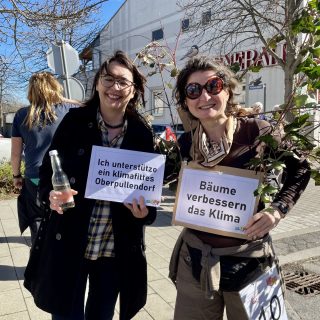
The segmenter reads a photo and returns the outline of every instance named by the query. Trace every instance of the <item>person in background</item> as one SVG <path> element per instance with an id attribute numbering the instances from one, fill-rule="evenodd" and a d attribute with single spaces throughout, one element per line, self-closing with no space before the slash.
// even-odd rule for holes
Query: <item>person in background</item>
<path id="1" fill-rule="evenodd" d="M 288 213 L 296 202 L 307 185 L 310 177 L 310 168 L 306 160 L 289 156 L 284 159 L 287 173 L 283 186 L 275 196 L 270 207 L 266 209 L 263 202 L 259 203 L 257 212 L 249 220 L 245 227 L 246 239 L 237 238 L 199 231 L 191 228 L 184 228 L 177 241 L 171 257 L 169 276 L 176 285 L 177 291 L 174 319 L 179 320 L 209 320 L 222 319 L 225 307 L 228 320 L 249 319 L 239 295 L 240 290 L 255 280 L 273 265 L 278 264 L 269 233 Z M 235 90 L 238 84 L 235 76 L 226 66 L 218 64 L 211 58 L 203 56 L 190 59 L 178 75 L 175 92 L 179 113 L 191 130 L 180 140 L 182 157 L 188 161 L 209 170 L 217 165 L 243 169 L 255 169 L 248 166 L 250 159 L 269 153 L 265 145 L 257 137 L 273 132 L 269 122 L 256 118 L 238 117 L 233 108 L 240 109 L 233 100 Z"/>
<path id="2" fill-rule="evenodd" d="M 279 120 L 282 114 L 282 109 L 281 111 L 280 105 L 276 104 L 278 105 L 274 105 L 273 109 L 272 118 L 274 120 Z"/>
<path id="3" fill-rule="evenodd" d="M 259 119 L 268 121 L 268 119 L 264 113 L 263 112 L 263 104 L 260 102 L 256 102 L 252 105 L 251 109 L 252 108 L 253 113 L 254 117 L 258 118 Z"/>
<path id="4" fill-rule="evenodd" d="M 278 130 L 282 130 L 283 131 L 286 124 L 285 114 L 284 110 L 281 109 L 280 105 L 274 105 L 272 112 L 272 117 L 271 115 L 270 123 L 276 128 L 278 128 Z"/>
<path id="5" fill-rule="evenodd" d="M 42 163 L 43 157 L 50 145 L 53 136 L 58 126 L 63 118 L 70 108 L 78 107 L 79 105 L 72 101 L 64 99 L 63 94 L 63 88 L 54 76 L 48 72 L 40 72 L 32 75 L 29 80 L 28 93 L 29 106 L 19 109 L 16 113 L 13 122 L 11 144 L 11 164 L 13 172 L 13 183 L 15 187 L 21 190 L 17 200 L 19 224 L 21 235 L 29 226 L 31 233 L 31 242 L 34 242 L 43 213 L 37 201 L 37 188 L 39 180 L 39 168 Z M 23 160 L 25 165 L 24 176 L 23 178 L 21 169 Z"/>
<path id="6" fill-rule="evenodd" d="M 84 103 L 84 107 L 69 112 L 60 125 L 49 149 L 56 149 L 60 156 L 63 169 L 69 177 L 75 200 L 75 207 L 63 213 L 60 206 L 62 199 L 61 193 L 52 190 L 51 179 L 52 172 L 48 152 L 45 157 L 40 172 L 40 180 L 39 191 L 41 200 L 47 211 L 46 217 L 42 223 L 25 272 L 25 287 L 31 292 L 38 307 L 52 314 L 53 320 L 112 320 L 118 295 L 120 295 L 120 319 L 125 320 L 130 319 L 146 304 L 147 290 L 147 267 L 145 254 L 144 231 L 145 225 L 154 222 L 156 215 L 156 208 L 146 206 L 143 196 L 129 204 L 84 198 L 92 148 L 93 145 L 154 153 L 154 143 L 152 130 L 143 117 L 138 113 L 137 108 L 140 102 L 144 104 L 144 90 L 145 78 L 124 52 L 118 51 L 103 63 L 96 74 L 93 82 L 92 97 Z M 87 278 L 89 284 L 87 300 L 85 304 Z"/>

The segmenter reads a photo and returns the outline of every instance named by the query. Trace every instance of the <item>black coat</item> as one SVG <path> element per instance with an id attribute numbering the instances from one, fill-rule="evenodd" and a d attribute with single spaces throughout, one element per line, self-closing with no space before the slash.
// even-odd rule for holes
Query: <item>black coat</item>
<path id="1" fill-rule="evenodd" d="M 85 199 L 84 196 L 91 152 L 93 145 L 102 146 L 101 135 L 96 121 L 97 109 L 89 106 L 72 110 L 65 116 L 54 137 L 50 150 L 57 149 L 61 159 L 63 168 L 70 180 L 71 187 L 79 192 L 75 197 L 76 208 L 69 209 L 62 216 L 48 208 L 48 193 L 52 189 L 51 178 L 52 172 L 48 152 L 45 157 L 40 172 L 40 195 L 47 214 L 41 225 L 37 239 L 32 249 L 30 258 L 25 273 L 25 287 L 32 293 L 36 305 L 47 312 L 64 315 L 69 313 L 75 292 L 77 278 L 82 264 L 87 243 L 87 236 L 90 218 L 95 203 L 94 199 Z M 149 215 L 143 219 L 137 219 L 132 214 L 122 203 L 111 202 L 110 205 L 115 245 L 116 262 L 121 275 L 120 286 L 120 319 L 130 319 L 146 304 L 147 286 L 147 270 L 145 254 L 144 233 L 144 225 L 152 223 L 155 219 L 156 211 L 155 207 L 149 207 Z M 154 151 L 152 134 L 150 130 L 139 118 L 128 115 L 128 127 L 121 146 L 122 149 L 150 152 Z"/>

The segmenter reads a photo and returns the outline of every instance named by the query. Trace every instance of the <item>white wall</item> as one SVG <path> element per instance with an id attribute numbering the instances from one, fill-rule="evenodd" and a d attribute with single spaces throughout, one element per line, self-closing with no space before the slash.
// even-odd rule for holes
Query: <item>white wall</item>
<path id="1" fill-rule="evenodd" d="M 115 15 L 105 27 L 100 35 L 100 44 L 97 50 L 101 52 L 102 61 L 116 50 L 120 49 L 128 53 L 133 60 L 139 51 L 146 45 L 151 42 L 152 31 L 163 27 L 165 40 L 160 43 L 166 45 L 173 51 L 178 40 L 176 55 L 178 69 L 184 65 L 185 61 L 180 61 L 180 57 L 190 48 L 193 43 L 189 33 L 183 33 L 179 35 L 181 23 L 184 14 L 176 4 L 176 0 L 127 0 Z M 283 91 L 284 93 L 283 72 L 278 66 L 263 68 L 259 73 L 249 74 L 247 81 L 250 81 L 258 76 L 262 76 L 262 82 L 266 84 L 266 102 L 265 111 L 272 110 L 274 105 L 283 103 Z M 152 90 L 162 87 L 161 81 L 159 76 L 156 75 L 148 78 L 146 94 L 147 106 L 146 110 L 151 110 Z M 249 106 L 257 101 L 264 102 L 264 92 L 262 88 L 255 90 L 247 90 L 246 95 L 246 104 Z M 165 109 L 163 116 L 156 116 L 153 123 L 172 123 L 169 110 Z M 164 72 L 165 83 L 170 81 L 170 76 Z M 173 106 L 174 116 L 174 121 L 179 120 Z M 171 90 L 167 89 L 168 94 L 170 101 L 172 96 Z M 252 49 L 261 50 L 262 45 L 254 48 L 245 48 Z"/>

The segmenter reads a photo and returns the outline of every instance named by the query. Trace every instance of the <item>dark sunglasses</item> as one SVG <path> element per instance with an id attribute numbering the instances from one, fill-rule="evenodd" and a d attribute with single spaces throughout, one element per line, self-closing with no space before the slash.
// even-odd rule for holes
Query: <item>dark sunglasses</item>
<path id="1" fill-rule="evenodd" d="M 219 77 L 215 76 L 211 78 L 203 85 L 202 85 L 198 83 L 190 83 L 186 86 L 185 91 L 186 96 L 190 99 L 196 99 L 200 97 L 202 93 L 203 89 L 205 89 L 209 94 L 213 95 L 217 95 L 223 90 L 224 84 L 223 80 Z"/>

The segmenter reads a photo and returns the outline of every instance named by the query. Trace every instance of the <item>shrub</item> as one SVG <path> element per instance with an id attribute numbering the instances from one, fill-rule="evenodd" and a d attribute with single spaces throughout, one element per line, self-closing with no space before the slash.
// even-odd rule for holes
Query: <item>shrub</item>
<path id="1" fill-rule="evenodd" d="M 18 190 L 14 187 L 13 182 L 12 176 L 13 174 L 10 162 L 6 160 L 0 160 L 0 196 L 4 197 L 5 196 L 14 195 L 12 194 L 18 193 Z"/>

